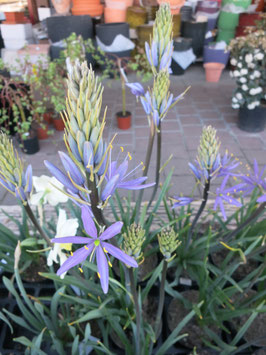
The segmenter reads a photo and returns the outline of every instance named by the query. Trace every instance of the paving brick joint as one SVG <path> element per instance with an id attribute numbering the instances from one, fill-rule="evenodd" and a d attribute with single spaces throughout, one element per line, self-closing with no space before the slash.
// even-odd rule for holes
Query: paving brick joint
<path id="1" fill-rule="evenodd" d="M 211 125 L 217 129 L 217 134 L 220 139 L 222 153 L 226 149 L 240 159 L 243 173 L 247 164 L 251 166 L 256 158 L 260 167 L 266 164 L 266 131 L 254 134 L 242 131 L 237 127 L 238 111 L 231 108 L 231 97 L 236 85 L 229 75 L 229 71 L 224 71 L 219 83 L 207 83 L 202 65 L 196 63 L 182 76 L 171 76 L 171 91 L 177 96 L 189 86 L 192 86 L 184 98 L 170 112 L 162 124 L 162 140 L 163 144 L 162 153 L 163 161 L 173 154 L 173 158 L 162 175 L 162 182 L 173 165 L 175 169 L 172 180 L 172 186 L 169 194 L 179 194 L 190 195 L 192 187 L 193 178 L 188 167 L 188 162 L 195 159 L 202 129 L 204 125 Z M 129 130 L 123 131 L 117 128 L 115 113 L 121 110 L 121 89 L 118 81 L 111 80 L 105 86 L 103 97 L 103 107 L 108 106 L 104 136 L 108 142 L 116 132 L 118 133 L 114 143 L 113 157 L 115 158 L 120 146 L 124 146 L 125 150 L 129 151 L 133 157 L 132 167 L 144 159 L 148 140 L 149 128 L 147 119 L 140 103 L 135 98 L 127 89 L 127 108 L 132 114 L 132 126 Z M 40 152 L 32 156 L 19 153 L 27 162 L 32 164 L 34 175 L 39 176 L 43 174 L 50 175 L 42 162 L 46 159 L 60 166 L 57 151 L 61 150 L 65 151 L 62 132 L 55 132 L 48 140 L 40 141 Z M 12 205 L 16 204 L 15 198 L 0 186 L 0 205 Z M 149 181 L 153 181 L 155 168 L 155 154 L 153 154 L 149 174 Z M 145 191 L 144 199 L 149 197 L 150 191 Z M 133 82 L 137 78 L 129 76 L 129 80 Z M 142 86 L 146 87 L 150 84 L 144 83 Z M 121 194 L 126 197 L 127 192 Z"/>

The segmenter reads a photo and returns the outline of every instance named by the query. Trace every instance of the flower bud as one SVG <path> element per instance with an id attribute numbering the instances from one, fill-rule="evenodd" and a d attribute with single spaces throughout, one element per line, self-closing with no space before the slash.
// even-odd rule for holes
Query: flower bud
<path id="1" fill-rule="evenodd" d="M 220 159 L 219 150 L 220 146 L 220 142 L 216 136 L 216 129 L 210 126 L 206 127 L 203 127 L 203 131 L 201 136 L 200 143 L 198 150 L 198 155 L 197 159 L 202 169 L 208 173 L 208 174 L 213 171 L 219 167 Z"/>
<path id="2" fill-rule="evenodd" d="M 30 164 L 24 173 L 24 165 L 22 161 L 19 157 L 18 152 L 14 150 L 12 142 L 5 133 L 0 133 L 0 184 L 7 190 L 23 202 L 26 202 L 27 198 L 27 195 L 31 193 L 32 189 L 32 168 Z"/>
<path id="3" fill-rule="evenodd" d="M 136 259 L 140 259 L 142 255 L 141 251 L 143 242 L 145 241 L 145 230 L 140 226 L 135 224 L 135 223 L 130 225 L 127 229 L 127 233 L 123 234 L 124 239 L 124 243 L 123 248 L 127 255 L 132 256 Z"/>
<path id="4" fill-rule="evenodd" d="M 170 227 L 162 230 L 162 231 L 159 236 L 158 234 L 159 247 L 162 254 L 167 262 L 171 261 L 175 256 L 175 255 L 176 254 L 172 255 L 182 242 L 178 240 L 178 233 L 176 233 L 172 227 Z"/>

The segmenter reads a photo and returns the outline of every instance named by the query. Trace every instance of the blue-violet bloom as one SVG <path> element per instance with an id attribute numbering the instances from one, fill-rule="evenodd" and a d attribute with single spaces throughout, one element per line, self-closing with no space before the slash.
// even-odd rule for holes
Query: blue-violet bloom
<path id="1" fill-rule="evenodd" d="M 218 206 L 220 207 L 224 220 L 228 220 L 227 219 L 223 203 L 226 202 L 237 207 L 241 207 L 242 205 L 240 202 L 231 196 L 231 193 L 234 192 L 234 187 L 230 188 L 225 188 L 229 177 L 229 175 L 227 175 L 222 182 L 221 186 L 218 188 L 216 190 L 217 197 L 216 197 L 214 205 L 214 210 L 216 211 Z"/>
<path id="2" fill-rule="evenodd" d="M 181 206 L 185 206 L 191 203 L 194 199 L 190 197 L 186 197 L 174 196 L 172 200 L 175 201 L 172 207 L 173 208 L 179 207 Z"/>
<path id="3" fill-rule="evenodd" d="M 63 264 L 57 271 L 57 275 L 61 275 L 70 269 L 86 260 L 86 259 L 90 254 L 90 262 L 96 254 L 98 273 L 103 291 L 106 295 L 108 291 L 109 283 L 109 269 L 108 264 L 112 267 L 108 253 L 110 254 L 127 265 L 133 267 L 138 267 L 138 265 L 134 258 L 129 256 L 120 249 L 105 241 L 120 233 L 123 223 L 121 222 L 116 222 L 102 232 L 99 236 L 95 224 L 87 207 L 83 206 L 81 209 L 82 213 L 81 217 L 83 222 L 84 228 L 89 237 L 85 237 L 77 236 L 56 238 L 52 239 L 52 243 L 61 243 L 84 244 L 86 245 L 81 248 L 77 249 Z"/>

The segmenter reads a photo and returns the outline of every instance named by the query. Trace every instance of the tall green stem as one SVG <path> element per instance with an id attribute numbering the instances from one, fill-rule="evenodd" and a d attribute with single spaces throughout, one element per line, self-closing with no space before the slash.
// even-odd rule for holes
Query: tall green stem
<path id="1" fill-rule="evenodd" d="M 157 134 L 157 148 L 156 165 L 156 169 L 155 184 L 152 195 L 150 199 L 148 207 L 151 205 L 153 200 L 154 200 L 159 184 L 160 176 L 161 158 L 161 149 L 162 143 L 161 145 L 162 137 L 161 126 L 161 122 L 159 122 L 158 129 L 159 130 Z"/>
<path id="2" fill-rule="evenodd" d="M 141 319 L 140 310 L 138 301 L 138 297 L 135 284 L 134 277 L 133 268 L 130 268 L 129 271 L 130 285 L 136 312 L 136 349 L 135 354 L 140 354 L 140 337 Z"/>
<path id="3" fill-rule="evenodd" d="M 149 137 L 146 154 L 145 161 L 145 165 L 143 171 L 143 176 L 147 176 L 148 171 L 150 163 L 153 146 L 154 142 L 155 134 L 155 126 L 153 120 L 151 122 Z M 144 190 L 142 190 L 144 189 L 140 190 L 138 198 L 135 209 L 137 213 L 137 218 L 138 216 L 139 211 L 143 196 Z"/>
<path id="4" fill-rule="evenodd" d="M 48 244 L 49 245 L 51 246 L 52 244 L 50 238 L 49 238 L 41 227 L 34 214 L 33 213 L 31 208 L 28 203 L 24 206 L 24 207 L 27 213 L 33 224 L 40 234 L 42 238 L 46 240 Z"/>
<path id="5" fill-rule="evenodd" d="M 194 218 L 194 219 L 188 233 L 188 238 L 186 244 L 185 250 L 187 250 L 190 244 L 193 232 L 197 222 L 201 215 L 206 205 L 208 199 L 210 186 L 210 176 L 206 181 L 203 194 L 202 202 L 198 211 Z"/>
<path id="6" fill-rule="evenodd" d="M 122 94 L 122 112 L 123 116 L 126 116 L 126 93 L 125 82 L 123 78 L 122 77 L 121 75 Z"/>

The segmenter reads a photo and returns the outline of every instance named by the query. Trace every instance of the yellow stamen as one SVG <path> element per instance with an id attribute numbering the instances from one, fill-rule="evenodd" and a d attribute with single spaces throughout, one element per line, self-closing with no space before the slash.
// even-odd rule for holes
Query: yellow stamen
<path id="1" fill-rule="evenodd" d="M 101 277 L 99 272 L 97 272 L 97 274 L 100 280 Z"/>
<path id="2" fill-rule="evenodd" d="M 110 261 L 108 261 L 109 266 L 112 267 L 112 265 Z"/>
<path id="3" fill-rule="evenodd" d="M 124 152 L 124 147 L 120 146 L 121 152 Z"/>
<path id="4" fill-rule="evenodd" d="M 88 250 L 90 249 L 86 246 L 83 247 L 87 250 Z"/>
<path id="5" fill-rule="evenodd" d="M 127 154 L 130 160 L 132 160 L 132 157 L 130 153 L 128 152 Z"/>
<path id="6" fill-rule="evenodd" d="M 103 249 L 106 254 L 107 252 L 107 251 L 104 247 Z"/>
<path id="7" fill-rule="evenodd" d="M 70 252 L 71 256 L 73 256 L 73 252 Z"/>
<path id="8" fill-rule="evenodd" d="M 83 272 L 82 268 L 79 268 L 79 270 L 82 274 Z"/>

